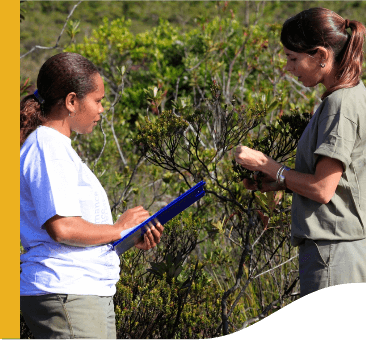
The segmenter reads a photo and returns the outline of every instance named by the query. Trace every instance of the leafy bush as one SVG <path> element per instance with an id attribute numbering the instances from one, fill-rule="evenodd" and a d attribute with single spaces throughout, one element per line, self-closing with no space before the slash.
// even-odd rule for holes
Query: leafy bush
<path id="1" fill-rule="evenodd" d="M 189 215 L 173 219 L 165 225 L 165 230 L 160 246 L 146 254 L 140 251 L 132 250 L 122 255 L 121 276 L 115 297 L 118 338 L 185 338 L 210 337 L 214 332 L 220 318 L 217 312 L 220 305 L 221 290 L 204 270 L 205 263 L 199 261 L 190 256 L 197 243 L 198 228 L 203 222 Z"/>

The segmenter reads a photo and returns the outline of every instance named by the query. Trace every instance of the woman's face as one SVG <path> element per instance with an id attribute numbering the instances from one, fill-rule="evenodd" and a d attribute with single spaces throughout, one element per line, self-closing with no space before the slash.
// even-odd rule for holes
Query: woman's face
<path id="1" fill-rule="evenodd" d="M 322 70 L 316 56 L 311 56 L 305 53 L 299 53 L 289 50 L 284 46 L 284 52 L 287 57 L 287 63 L 285 69 L 287 71 L 298 78 L 299 81 L 303 83 L 304 86 L 309 87 L 313 87 L 318 84 L 323 82 L 323 77 Z"/>
<path id="2" fill-rule="evenodd" d="M 97 123 L 100 119 L 100 115 L 104 110 L 101 101 L 104 97 L 104 84 L 102 79 L 100 75 L 96 74 L 93 79 L 96 84 L 96 90 L 87 94 L 82 100 L 77 100 L 75 107 L 75 113 L 71 111 L 71 116 L 69 120 L 70 124 L 71 130 L 76 132 L 80 134 L 87 134 L 92 132 Z"/>

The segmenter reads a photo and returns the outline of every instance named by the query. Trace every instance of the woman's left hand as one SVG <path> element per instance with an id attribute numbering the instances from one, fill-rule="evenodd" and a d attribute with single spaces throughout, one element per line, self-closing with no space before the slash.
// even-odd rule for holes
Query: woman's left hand
<path id="1" fill-rule="evenodd" d="M 158 221 L 159 220 L 155 220 L 155 225 L 151 222 L 148 223 L 149 229 L 145 232 L 144 237 L 144 239 L 136 244 L 135 245 L 138 249 L 147 250 L 148 250 L 156 246 L 160 241 L 161 236 L 163 232 L 164 228 Z"/>
<path id="2" fill-rule="evenodd" d="M 263 161 L 267 158 L 266 157 L 262 152 L 251 149 L 245 146 L 238 146 L 235 151 L 235 158 L 236 162 L 245 168 L 251 171 L 261 171 L 261 167 L 265 162 Z"/>

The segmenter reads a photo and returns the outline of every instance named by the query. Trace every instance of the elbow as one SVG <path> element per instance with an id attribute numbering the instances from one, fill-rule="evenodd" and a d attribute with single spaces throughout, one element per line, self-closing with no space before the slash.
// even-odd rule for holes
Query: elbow
<path id="1" fill-rule="evenodd" d="M 47 232 L 50 237 L 56 242 L 60 243 L 64 243 L 68 241 L 71 236 L 70 233 L 71 229 L 69 227 L 68 218 L 62 217 L 58 215 L 55 215 L 55 216 L 46 221 L 44 225 L 44 228 Z"/>
<path id="2" fill-rule="evenodd" d="M 317 201 L 318 203 L 323 204 L 328 204 L 330 200 L 331 199 L 323 198 L 319 198 Z"/>
<path id="3" fill-rule="evenodd" d="M 50 237 L 56 242 L 59 243 L 65 243 L 67 239 L 66 240 L 66 236 L 65 238 L 63 234 L 62 236 L 59 232 L 58 234 L 56 234 L 53 236 Z"/>
<path id="4" fill-rule="evenodd" d="M 55 242 L 60 243 L 65 243 L 68 239 L 68 235 L 67 237 L 65 228 L 61 228 L 57 226 L 46 226 L 46 230 L 49 235 Z"/>
<path id="5" fill-rule="evenodd" d="M 333 196 L 335 192 L 329 192 L 324 190 L 320 192 L 318 196 L 315 200 L 319 203 L 324 204 L 328 204 Z"/>

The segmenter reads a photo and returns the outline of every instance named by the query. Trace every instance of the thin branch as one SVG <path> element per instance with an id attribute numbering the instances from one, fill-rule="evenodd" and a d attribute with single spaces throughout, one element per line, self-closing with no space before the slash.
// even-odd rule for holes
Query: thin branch
<path id="1" fill-rule="evenodd" d="M 192 125 L 187 121 L 185 120 L 188 125 L 187 129 L 186 130 L 185 132 L 184 130 L 184 134 L 190 129 L 195 135 L 196 133 L 196 132 Z M 204 143 L 200 137 L 199 135 L 199 139 L 202 146 L 206 149 L 208 148 Z M 173 112 L 176 117 L 181 117 L 178 112 L 178 114 L 177 114 Z"/>
<path id="2" fill-rule="evenodd" d="M 284 262 L 270 269 L 255 276 L 254 279 L 256 279 L 256 278 L 265 274 L 276 269 L 277 268 L 287 263 L 288 262 L 289 262 L 295 258 L 298 257 L 298 254 L 296 255 Z"/>
<path id="3" fill-rule="evenodd" d="M 263 229 L 261 232 L 260 236 L 253 242 L 252 247 L 253 249 L 254 247 L 258 242 L 266 231 L 268 229 Z"/>
<path id="4" fill-rule="evenodd" d="M 112 112 L 112 114 L 111 121 L 108 120 L 106 114 L 106 121 L 110 127 L 119 153 L 120 157 L 122 161 L 125 166 L 127 165 L 127 162 L 124 156 L 120 147 L 119 142 L 114 129 L 114 122 L 113 124 L 114 115 L 115 111 L 114 110 L 115 106 L 120 99 L 124 88 L 124 78 L 122 78 L 122 82 L 121 83 L 118 87 L 116 94 L 115 92 L 115 97 L 114 101 L 111 105 L 110 109 L 108 110 Z M 119 90 L 121 90 L 121 94 L 119 94 Z"/>
<path id="5" fill-rule="evenodd" d="M 101 156 L 104 151 L 106 144 L 107 137 L 106 136 L 105 132 L 104 132 L 102 124 L 103 124 L 103 116 L 101 116 L 100 127 L 104 137 L 104 141 L 103 146 L 100 153 L 97 158 L 94 162 L 93 170 L 92 171 L 94 172 L 95 167 Z"/>
<path id="6" fill-rule="evenodd" d="M 229 103 L 230 101 L 229 95 L 230 91 L 230 84 L 233 68 L 233 67 L 238 56 L 242 51 L 246 44 L 248 40 L 248 38 L 246 38 L 244 42 L 238 51 L 235 55 L 233 59 L 230 64 L 228 73 L 228 77 L 226 91 L 226 99 Z"/>
<path id="7" fill-rule="evenodd" d="M 60 33 L 54 46 L 50 47 L 41 46 L 37 45 L 33 47 L 32 48 L 31 50 L 24 54 L 20 56 L 20 60 L 21 59 L 31 53 L 37 49 L 41 49 L 48 50 L 55 49 L 59 47 L 59 43 L 62 35 L 65 29 L 70 18 L 75 10 L 78 6 L 83 0 L 80 0 L 72 9 L 69 14 Z"/>
<path id="8" fill-rule="evenodd" d="M 244 292 L 247 286 L 250 282 L 250 278 L 242 289 L 235 302 L 233 303 L 229 312 L 227 312 L 227 300 L 230 295 L 240 286 L 240 282 L 244 272 L 243 266 L 245 262 L 245 260 L 248 255 L 252 258 L 252 250 L 250 246 L 250 230 L 254 227 L 254 223 L 251 212 L 251 207 L 255 197 L 254 192 L 250 200 L 249 200 L 247 212 L 246 212 L 249 219 L 249 224 L 246 231 L 244 246 L 244 250 L 242 252 L 238 267 L 238 271 L 236 277 L 236 281 L 234 285 L 228 290 L 223 294 L 221 303 L 222 311 L 221 315 L 222 319 L 222 330 L 224 336 L 228 334 L 229 317 L 231 312 L 232 312 L 239 300 L 240 295 Z"/>
<path id="9" fill-rule="evenodd" d="M 178 77 L 176 84 L 175 100 L 175 101 L 177 104 L 178 90 L 180 79 L 180 77 Z"/>
<path id="10" fill-rule="evenodd" d="M 282 302 L 284 298 L 289 297 L 296 295 L 298 294 L 296 293 L 291 293 L 291 292 L 297 283 L 299 279 L 299 277 L 297 277 L 293 282 L 292 284 L 284 293 L 280 298 L 270 303 L 259 315 L 244 322 L 241 328 L 242 329 L 243 329 L 249 326 L 250 324 L 260 320 L 266 317 L 267 314 L 270 310 L 275 308 L 279 309 L 282 307 L 276 307 L 277 304 Z"/>
<path id="11" fill-rule="evenodd" d="M 191 72 L 192 71 L 201 65 L 201 63 L 205 61 L 206 59 L 206 57 L 203 58 L 205 59 L 203 59 L 198 63 L 196 65 L 189 69 L 186 69 L 187 72 Z"/>
<path id="12" fill-rule="evenodd" d="M 285 78 L 289 81 L 294 83 L 298 86 L 302 88 L 302 90 L 303 90 L 307 92 L 311 92 L 312 90 L 306 87 L 302 84 L 296 80 L 294 78 L 287 75 L 284 75 Z M 300 92 L 293 86 L 292 87 L 293 89 L 302 96 L 306 99 L 308 98 L 306 96 Z M 318 95 L 317 97 L 318 101 L 321 103 L 322 101 L 320 97 Z"/>
<path id="13" fill-rule="evenodd" d="M 144 162 L 146 158 L 144 156 L 140 156 L 140 157 L 133 170 L 131 174 L 127 184 L 126 184 L 125 188 L 120 196 L 120 197 L 116 203 L 112 206 L 110 210 L 112 211 L 117 208 L 117 206 L 121 203 L 124 198 L 128 196 L 131 192 L 131 183 L 133 178 L 134 178 L 138 168 Z"/>

